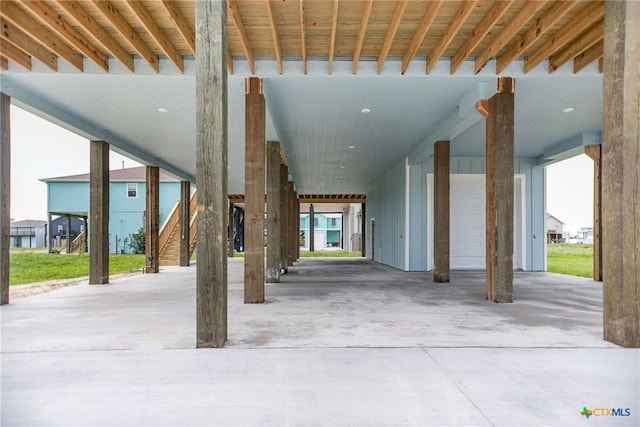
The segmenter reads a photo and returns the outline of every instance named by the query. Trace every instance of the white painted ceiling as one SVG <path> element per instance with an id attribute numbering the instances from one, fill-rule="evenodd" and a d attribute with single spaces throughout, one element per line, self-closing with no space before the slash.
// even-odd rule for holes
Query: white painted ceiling
<path id="1" fill-rule="evenodd" d="M 481 83 L 495 84 L 495 76 L 321 76 L 271 76 L 265 78 L 265 92 L 268 108 L 267 139 L 282 142 L 299 194 L 344 194 L 367 193 L 399 161 L 406 156 L 455 110 L 457 102 Z M 103 138 L 145 163 L 158 165 L 181 178 L 195 178 L 195 78 L 192 72 L 181 75 L 92 74 L 34 72 L 26 73 L 9 71 L 0 75 L 2 91 L 13 95 L 16 103 L 89 138 Z M 524 76 L 516 78 L 516 104 L 515 133 L 516 155 L 534 158 L 542 155 L 545 149 L 564 140 L 601 129 L 602 77 L 592 73 L 584 75 L 552 75 Z M 228 78 L 229 192 L 235 194 L 244 193 L 244 75 L 233 75 Z M 452 141 L 452 156 L 484 156 L 484 119 L 480 121 Z M 562 110 L 568 107 L 575 108 L 571 114 L 563 114 Z M 168 109 L 166 115 L 158 112 L 160 107 Z M 364 107 L 372 111 L 368 114 L 360 113 Z"/>

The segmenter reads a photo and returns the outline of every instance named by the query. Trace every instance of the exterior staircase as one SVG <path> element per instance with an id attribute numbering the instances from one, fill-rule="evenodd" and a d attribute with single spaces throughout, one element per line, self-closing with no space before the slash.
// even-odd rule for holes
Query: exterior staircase
<path id="1" fill-rule="evenodd" d="M 160 266 L 171 266 L 180 265 L 180 220 L 181 202 L 179 201 L 174 206 L 168 218 L 160 229 L 159 236 L 159 256 Z M 196 246 L 197 226 L 197 212 L 196 193 L 194 192 L 191 197 L 189 209 L 190 223 L 189 251 L 190 258 Z"/>
<path id="2" fill-rule="evenodd" d="M 75 239 L 72 241 L 71 252 L 72 253 L 82 253 L 86 252 L 86 235 L 85 231 L 82 231 L 81 233 L 77 235 Z"/>

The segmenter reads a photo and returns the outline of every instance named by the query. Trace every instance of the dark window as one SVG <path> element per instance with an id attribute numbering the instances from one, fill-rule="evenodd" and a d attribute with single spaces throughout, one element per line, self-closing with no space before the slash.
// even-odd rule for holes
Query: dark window
<path id="1" fill-rule="evenodd" d="M 314 218 L 314 227 L 318 227 L 318 218 Z"/>
<path id="2" fill-rule="evenodd" d="M 337 225 L 337 221 L 336 218 L 331 218 L 331 226 L 335 226 Z"/>
<path id="3" fill-rule="evenodd" d="M 127 186 L 127 197 L 130 198 L 137 198 L 137 191 L 138 187 L 137 183 L 128 183 Z"/>

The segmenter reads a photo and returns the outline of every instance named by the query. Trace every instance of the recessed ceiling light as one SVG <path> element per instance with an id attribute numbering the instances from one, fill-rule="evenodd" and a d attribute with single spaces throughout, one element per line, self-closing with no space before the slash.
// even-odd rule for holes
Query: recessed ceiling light
<path id="1" fill-rule="evenodd" d="M 348 148 L 350 149 L 354 149 L 355 147 L 355 145 L 349 145 Z"/>
<path id="2" fill-rule="evenodd" d="M 345 169 L 345 166 L 340 166 L 341 169 Z"/>
<path id="3" fill-rule="evenodd" d="M 371 112 L 371 109 L 367 108 L 363 108 L 361 111 L 361 113 L 366 114 L 367 114 Z"/>
<path id="4" fill-rule="evenodd" d="M 160 113 L 164 114 L 168 113 L 168 109 L 161 107 L 159 109 L 158 107 L 158 112 L 160 112 Z"/>
<path id="5" fill-rule="evenodd" d="M 561 111 L 564 113 L 570 113 L 574 111 L 574 108 L 570 107 L 566 108 Z"/>

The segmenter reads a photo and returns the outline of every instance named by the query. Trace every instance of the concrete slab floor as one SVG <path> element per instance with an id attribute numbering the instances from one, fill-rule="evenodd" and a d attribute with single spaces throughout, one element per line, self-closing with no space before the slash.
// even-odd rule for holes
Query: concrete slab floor
<path id="1" fill-rule="evenodd" d="M 441 425 L 585 425 L 582 408 L 630 408 L 630 417 L 591 417 L 590 422 L 602 425 L 640 425 L 640 350 L 621 349 L 602 340 L 601 285 L 590 280 L 542 273 L 516 273 L 515 304 L 495 304 L 484 301 L 484 277 L 482 272 L 453 272 L 450 285 L 433 284 L 428 273 L 407 273 L 362 260 L 303 259 L 277 284 L 267 285 L 267 305 L 242 304 L 242 259 L 229 261 L 229 342 L 225 350 L 195 349 L 195 268 L 165 268 L 160 274 L 124 277 L 107 286 L 78 285 L 53 292 L 16 300 L 0 309 L 2 354 L 1 425 Z"/>

